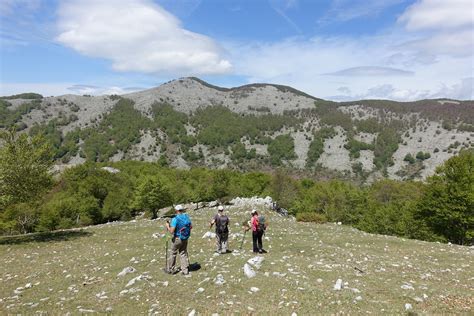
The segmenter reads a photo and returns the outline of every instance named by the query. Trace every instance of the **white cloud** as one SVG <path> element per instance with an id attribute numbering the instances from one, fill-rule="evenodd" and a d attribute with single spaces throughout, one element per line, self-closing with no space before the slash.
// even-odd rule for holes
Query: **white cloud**
<path id="1" fill-rule="evenodd" d="M 413 31 L 431 29 L 449 29 L 463 27 L 472 27 L 474 18 L 474 3 L 470 0 L 421 0 L 412 5 L 400 16 L 398 20 L 405 25 L 407 29 Z"/>
<path id="2" fill-rule="evenodd" d="M 343 22 L 366 17 L 376 16 L 385 10 L 404 1 L 405 0 L 386 0 L 382 1 L 378 0 L 333 0 L 329 11 L 318 21 L 320 24 L 324 24 L 335 21 L 338 22 Z"/>
<path id="3" fill-rule="evenodd" d="M 453 32 L 443 32 L 435 33 L 425 37 L 407 42 L 402 44 L 408 49 L 423 52 L 429 52 L 432 54 L 445 54 L 455 56 L 461 56 L 472 55 L 474 51 L 474 31 L 470 29 L 464 29 Z"/>
<path id="4" fill-rule="evenodd" d="M 116 94 L 120 95 L 123 94 L 130 93 L 146 89 L 141 87 L 128 87 L 124 88 L 116 86 L 104 87 L 89 85 L 76 84 L 68 87 L 67 90 L 71 93 L 81 95 L 87 94 L 88 95 L 105 95 Z"/>
<path id="5" fill-rule="evenodd" d="M 67 83 L 12 83 L 2 82 L 0 86 L 0 96 L 6 96 L 23 93 L 30 92 L 38 93 L 44 96 L 52 96 L 63 95 L 68 93 L 72 93 L 67 89 L 73 84 Z"/>
<path id="6" fill-rule="evenodd" d="M 471 0 L 420 0 L 406 9 L 406 11 L 399 17 L 398 22 L 404 26 L 409 32 L 419 32 L 418 38 L 406 43 L 407 48 L 437 54 L 446 54 L 456 56 L 461 56 L 472 55 L 474 51 L 474 2 Z"/>
<path id="7" fill-rule="evenodd" d="M 222 57 L 222 52 L 216 43 L 209 37 L 183 29 L 180 21 L 159 6 L 148 0 L 123 0 L 119 1 L 107 0 L 72 0 L 61 3 L 58 12 L 59 19 L 58 24 L 59 34 L 57 41 L 76 50 L 84 55 L 112 60 L 112 68 L 118 71 L 130 71 L 167 74 L 175 76 L 186 75 L 219 74 L 228 73 L 231 69 L 231 63 Z"/>
<path id="8" fill-rule="evenodd" d="M 318 97 L 334 99 L 360 99 L 366 97 L 386 98 L 398 100 L 412 100 L 429 97 L 441 97 L 444 91 L 446 97 L 461 99 L 474 99 L 474 91 L 464 84 L 464 89 L 453 89 L 465 78 L 473 77 L 472 55 L 463 56 L 439 55 L 412 49 L 400 44 L 406 42 L 411 36 L 403 34 L 384 34 L 379 36 L 360 38 L 315 38 L 307 40 L 302 38 L 290 39 L 273 43 L 253 43 L 242 45 L 229 45 L 229 49 L 235 53 L 233 57 L 236 72 L 247 77 L 249 82 L 265 82 L 287 84 Z M 347 87 L 351 90 L 344 89 L 341 91 L 340 87 Z M 338 76 L 328 76 L 329 72 Z"/>
<path id="9" fill-rule="evenodd" d="M 472 100 L 474 91 L 474 78 L 465 78 L 451 85 L 441 85 L 432 90 L 424 89 L 426 90 L 421 90 L 414 88 L 397 88 L 390 84 L 377 85 L 370 88 L 364 93 L 353 95 L 343 87 L 338 90 L 345 94 L 335 96 L 331 99 L 342 101 L 351 100 L 374 99 L 386 99 L 406 101 L 410 101 L 424 99 L 447 98 L 465 100 Z"/>
<path id="10" fill-rule="evenodd" d="M 28 92 L 38 93 L 44 96 L 56 96 L 68 94 L 86 95 L 98 95 L 123 94 L 130 93 L 145 89 L 141 87 L 129 87 L 107 86 L 84 85 L 80 84 L 64 83 L 6 83 L 2 82 L 0 86 L 0 96 L 8 96 Z"/>
<path id="11" fill-rule="evenodd" d="M 415 74 L 411 71 L 409 71 L 387 67 L 369 66 L 361 66 L 359 67 L 353 67 L 345 69 L 330 73 L 326 73 L 325 75 L 338 76 L 409 76 Z"/>
<path id="12" fill-rule="evenodd" d="M 446 97 L 458 99 L 474 99 L 474 90 L 471 79 L 464 79 L 474 77 L 474 29 L 469 22 L 472 17 L 472 2 L 456 0 L 453 3 L 454 8 L 448 8 L 452 1 L 433 1 L 423 0 L 409 7 L 402 15 L 398 23 L 389 29 L 379 31 L 378 35 L 359 37 L 325 37 L 321 36 L 308 39 L 300 37 L 267 43 L 260 42 L 228 45 L 234 54 L 233 59 L 236 72 L 247 77 L 249 82 L 255 81 L 288 84 L 318 97 L 336 99 L 385 98 L 399 100 L 412 100 L 435 97 Z M 398 0 L 385 2 L 377 1 L 369 1 L 368 6 L 373 12 L 364 8 L 365 1 L 350 3 L 346 0 L 335 0 L 333 4 L 334 20 L 348 20 L 380 12 L 387 7 L 402 2 Z M 420 20 L 431 12 L 421 12 L 434 8 L 433 16 L 424 25 Z M 453 23 L 446 20 L 456 19 L 456 13 L 462 22 Z M 445 9 L 447 18 L 441 16 Z"/>

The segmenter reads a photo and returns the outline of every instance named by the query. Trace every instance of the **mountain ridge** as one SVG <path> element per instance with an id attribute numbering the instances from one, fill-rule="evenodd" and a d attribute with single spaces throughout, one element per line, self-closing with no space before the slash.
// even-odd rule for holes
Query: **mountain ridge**
<path id="1" fill-rule="evenodd" d="M 39 99 L 36 94 L 20 94 L 37 99 L 1 98 L 1 127 L 16 126 L 18 130 L 32 134 L 41 132 L 47 135 L 56 146 L 58 163 L 75 164 L 90 159 L 102 161 L 128 159 L 155 161 L 164 159 L 173 166 L 181 168 L 200 166 L 215 168 L 230 167 L 244 170 L 255 169 L 271 170 L 282 166 L 311 175 L 336 172 L 345 177 L 357 176 L 365 181 L 384 176 L 397 179 L 424 178 L 432 173 L 437 166 L 460 150 L 474 148 L 474 102 L 442 99 L 401 102 L 386 100 L 366 100 L 346 102 L 333 102 L 314 97 L 288 86 L 258 83 L 231 88 L 217 87 L 193 76 L 170 81 L 154 88 L 124 95 L 81 96 L 73 94 Z M 125 141 L 126 145 L 116 146 Z"/>

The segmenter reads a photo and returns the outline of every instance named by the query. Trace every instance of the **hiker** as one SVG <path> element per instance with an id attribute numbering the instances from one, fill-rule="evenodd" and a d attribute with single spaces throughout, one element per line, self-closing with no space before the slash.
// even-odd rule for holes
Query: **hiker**
<path id="1" fill-rule="evenodd" d="M 251 219 L 247 228 L 247 230 L 252 229 L 253 251 L 255 253 L 267 253 L 267 251 L 263 249 L 262 238 L 267 227 L 264 216 L 259 216 L 257 211 L 254 208 L 251 212 Z"/>
<path id="2" fill-rule="evenodd" d="M 191 233 L 192 225 L 191 221 L 189 217 L 185 212 L 185 208 L 179 204 L 175 206 L 176 216 L 171 220 L 171 224 L 168 220 L 166 223 L 166 228 L 173 236 L 172 238 L 171 255 L 167 263 L 167 267 L 165 270 L 166 273 L 173 274 L 178 272 L 175 266 L 176 262 L 176 257 L 179 251 L 181 267 L 181 272 L 184 276 L 189 274 L 189 260 L 187 251 L 188 239 Z"/>
<path id="3" fill-rule="evenodd" d="M 218 206 L 218 212 L 213 218 L 210 223 L 210 230 L 215 223 L 216 227 L 216 253 L 223 253 L 221 254 L 227 253 L 228 239 L 229 231 L 228 227 L 229 223 L 229 219 L 227 215 L 224 214 L 224 206 Z"/>

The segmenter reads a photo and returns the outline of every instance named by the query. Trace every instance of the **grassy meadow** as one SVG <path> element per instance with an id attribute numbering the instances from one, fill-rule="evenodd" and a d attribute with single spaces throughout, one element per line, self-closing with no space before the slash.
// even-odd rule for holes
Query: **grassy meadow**
<path id="1" fill-rule="evenodd" d="M 241 223 L 249 216 L 250 207 L 230 207 L 227 212 L 231 219 L 230 247 L 234 252 L 223 255 L 214 254 L 215 239 L 201 238 L 208 230 L 208 223 L 216 209 L 189 210 L 194 226 L 188 249 L 191 263 L 197 263 L 202 267 L 189 276 L 163 274 L 165 254 L 164 220 L 139 219 L 129 222 L 119 222 L 53 233 L 0 238 L 0 314 L 53 314 L 78 313 L 209 315 L 246 314 L 304 315 L 325 314 L 403 314 L 412 312 L 421 314 L 472 313 L 474 302 L 474 248 L 447 244 L 433 243 L 365 233 L 344 225 L 300 223 L 260 208 L 269 223 L 263 246 L 268 251 L 259 269 L 255 268 L 256 276 L 250 279 L 244 274 L 243 265 L 254 256 L 251 247 L 251 233 L 246 234 L 243 249 L 239 250 L 242 233 Z M 125 267 L 133 267 L 137 271 L 121 276 L 117 276 Z M 334 290 L 338 279 L 342 281 L 340 290 Z"/>

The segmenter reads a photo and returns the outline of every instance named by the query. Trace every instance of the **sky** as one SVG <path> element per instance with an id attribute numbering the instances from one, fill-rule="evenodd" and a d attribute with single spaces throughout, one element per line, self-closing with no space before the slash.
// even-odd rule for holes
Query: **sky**
<path id="1" fill-rule="evenodd" d="M 25 92 L 37 92 L 45 96 L 69 94 L 121 94 L 151 88 L 180 77 L 196 76 L 214 85 L 232 87 L 252 83 L 273 83 L 291 86 L 317 97 L 331 100 L 388 99 L 406 101 L 430 98 L 474 99 L 474 1 L 468 0 L 161 0 L 0 0 L 0 95 L 10 95 Z"/>

